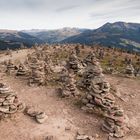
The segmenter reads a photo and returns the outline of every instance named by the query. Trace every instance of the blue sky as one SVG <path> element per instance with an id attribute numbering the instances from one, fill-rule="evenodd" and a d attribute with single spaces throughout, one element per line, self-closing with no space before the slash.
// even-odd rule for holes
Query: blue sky
<path id="1" fill-rule="evenodd" d="M 54 29 L 66 27 L 70 27 L 89 28 L 93 29 L 98 27 L 108 22 L 124 21 L 127 22 L 135 22 L 140 23 L 140 0 L 0 0 L 0 28 L 3 29 L 16 29 L 20 30 L 25 29 Z"/>

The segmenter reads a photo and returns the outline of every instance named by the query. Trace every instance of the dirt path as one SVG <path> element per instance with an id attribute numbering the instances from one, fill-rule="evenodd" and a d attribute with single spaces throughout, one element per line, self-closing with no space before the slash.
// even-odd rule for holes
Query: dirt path
<path id="1" fill-rule="evenodd" d="M 107 135 L 100 130 L 100 124 L 102 119 L 93 114 L 94 115 L 87 114 L 79 109 L 78 107 L 73 104 L 71 100 L 64 99 L 58 98 L 57 94 L 53 88 L 45 87 L 28 87 L 25 81 L 6 76 L 3 81 L 10 85 L 12 89 L 16 91 L 21 100 L 25 102 L 27 106 L 28 104 L 40 110 L 45 111 L 48 116 L 47 121 L 43 124 L 38 124 L 33 120 L 29 117 L 23 114 L 19 114 L 13 118 L 0 123 L 0 132 L 1 140 L 43 140 L 46 136 L 50 135 L 54 135 L 55 140 L 74 140 L 76 133 L 79 129 L 85 132 L 86 134 L 95 136 L 97 134 L 101 136 L 96 140 L 107 140 Z M 140 96 L 140 81 L 133 80 L 125 78 L 113 77 L 107 76 L 107 78 L 112 84 L 116 84 L 120 91 L 123 98 L 124 94 L 127 101 L 123 102 L 118 99 L 118 103 L 122 104 L 125 111 L 129 117 L 131 126 L 133 128 L 129 134 L 121 140 L 140 140 L 140 102 L 139 104 Z M 71 130 L 64 130 L 68 128 Z"/>
<path id="2" fill-rule="evenodd" d="M 102 120 L 95 115 L 90 115 L 83 112 L 69 100 L 59 98 L 54 89 L 50 88 L 42 87 L 33 87 L 35 88 L 28 87 L 24 81 L 20 81 L 19 79 L 15 79 L 11 77 L 5 77 L 5 80 L 4 80 L 7 84 L 11 86 L 11 88 L 15 90 L 22 101 L 24 101 L 26 105 L 30 105 L 40 110 L 41 110 L 45 111 L 48 116 L 48 117 L 47 121 L 43 124 L 38 124 L 28 116 L 21 114 L 14 118 L 5 122 L 1 122 L 0 126 L 0 130 L 7 130 L 5 131 L 0 131 L 1 140 L 41 140 L 48 135 L 53 135 L 55 138 L 55 140 L 74 140 L 75 135 L 78 130 L 81 130 L 85 132 L 90 135 L 100 134 L 102 138 L 104 135 L 100 129 L 99 130 L 100 124 L 100 120 Z M 68 130 L 64 130 L 70 127 L 72 129 Z"/>

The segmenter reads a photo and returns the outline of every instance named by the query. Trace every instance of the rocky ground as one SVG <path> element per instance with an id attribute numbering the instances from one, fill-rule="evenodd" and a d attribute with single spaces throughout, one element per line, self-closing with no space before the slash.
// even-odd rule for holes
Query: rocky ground
<path id="1" fill-rule="evenodd" d="M 47 139 L 47 136 L 53 136 L 53 140 L 75 140 L 76 135 L 78 131 L 82 131 L 87 135 L 94 136 L 95 140 L 107 140 L 108 138 L 107 134 L 106 134 L 100 130 L 100 127 L 102 119 L 98 116 L 94 114 L 88 114 L 83 111 L 76 105 L 74 100 L 70 99 L 63 99 L 59 97 L 54 87 L 49 86 L 35 87 L 29 87 L 25 81 L 20 79 L 21 78 L 16 78 L 12 76 L 8 76 L 4 74 L 1 74 L 1 82 L 4 82 L 10 86 L 13 90 L 17 92 L 18 97 L 27 105 L 31 106 L 36 109 L 42 110 L 46 113 L 48 117 L 44 124 L 40 124 L 36 123 L 33 119 L 26 115 L 22 113 L 16 114 L 9 119 L 4 119 L 6 120 L 0 122 L 0 140 L 43 140 Z M 140 84 L 140 80 L 121 77 L 109 75 L 106 75 L 108 81 L 114 86 L 118 89 L 118 91 L 115 96 L 118 98 L 117 103 L 122 105 L 126 115 L 128 114 L 130 131 L 122 140 L 140 140 Z M 24 54 L 21 50 L 19 53 L 13 53 L 13 59 L 18 59 L 22 60 L 28 50 L 24 50 Z M 7 56 L 1 56 L 1 60 L 5 60 L 8 59 Z M 114 140 L 114 138 L 110 139 Z"/>

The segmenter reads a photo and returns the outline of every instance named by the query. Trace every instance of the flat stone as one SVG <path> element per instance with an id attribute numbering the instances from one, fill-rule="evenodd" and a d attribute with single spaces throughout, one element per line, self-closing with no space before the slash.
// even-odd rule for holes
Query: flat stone
<path id="1" fill-rule="evenodd" d="M 82 134 L 81 135 L 77 135 L 76 140 L 95 140 L 94 137 Z"/>
<path id="2" fill-rule="evenodd" d="M 94 98 L 92 96 L 88 94 L 87 97 L 88 100 L 92 100 Z"/>
<path id="3" fill-rule="evenodd" d="M 48 117 L 44 112 L 42 112 L 38 114 L 35 116 L 37 122 L 41 124 L 45 122 Z"/>
<path id="4" fill-rule="evenodd" d="M 86 135 L 78 135 L 76 138 L 76 140 L 87 140 L 88 136 Z"/>
<path id="5" fill-rule="evenodd" d="M 122 129 L 118 126 L 116 126 L 115 130 L 114 137 L 119 138 L 124 137 L 124 133 Z"/>
<path id="6" fill-rule="evenodd" d="M 9 112 L 9 106 L 0 106 L 0 112 L 6 113 Z"/>

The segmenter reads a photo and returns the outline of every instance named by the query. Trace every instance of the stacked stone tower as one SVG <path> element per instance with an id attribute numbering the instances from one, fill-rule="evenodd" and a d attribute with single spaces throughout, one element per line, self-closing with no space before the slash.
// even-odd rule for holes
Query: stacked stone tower
<path id="1" fill-rule="evenodd" d="M 20 102 L 16 94 L 11 90 L 10 89 L 9 87 L 2 83 L 0 83 L 0 119 L 3 119 L 10 116 L 11 115 L 17 112 L 23 111 L 25 107 L 23 103 Z"/>
<path id="2" fill-rule="evenodd" d="M 36 59 L 38 58 L 33 58 L 32 61 L 29 62 L 30 71 L 29 84 L 30 85 L 36 84 L 39 85 L 44 85 L 45 83 L 46 78 L 45 77 L 44 66 L 44 62 L 40 60 Z"/>
<path id="3" fill-rule="evenodd" d="M 115 137 L 120 137 L 124 136 L 123 125 L 124 127 L 124 116 L 123 111 L 120 107 L 116 106 L 114 97 L 110 92 L 110 86 L 109 82 L 105 79 L 105 77 L 102 72 L 102 69 L 99 63 L 94 54 L 89 54 L 85 61 L 87 65 L 87 67 L 85 71 L 81 80 L 78 85 L 82 88 L 85 89 L 86 94 L 85 98 L 82 99 L 82 101 L 84 105 L 82 108 L 83 109 L 90 112 L 94 113 L 95 112 L 101 115 L 105 118 L 102 126 L 102 130 L 108 133 L 110 133 Z"/>
<path id="4" fill-rule="evenodd" d="M 73 70 L 75 72 L 79 72 L 77 71 L 81 70 L 82 66 L 75 52 L 74 51 L 70 54 L 69 59 L 67 63 L 67 66 L 69 70 Z"/>
<path id="5" fill-rule="evenodd" d="M 22 63 L 20 63 L 17 71 L 16 76 L 27 76 L 28 75 L 28 71 L 26 67 L 24 67 L 26 66 L 22 64 Z"/>
<path id="6" fill-rule="evenodd" d="M 135 70 L 132 64 L 128 64 L 126 67 L 125 72 L 126 76 L 129 77 L 134 77 Z"/>
<path id="7" fill-rule="evenodd" d="M 16 67 L 12 61 L 13 60 L 9 60 L 7 64 L 6 65 L 6 73 L 10 75 L 15 72 Z"/>
<path id="8" fill-rule="evenodd" d="M 60 75 L 60 79 L 58 80 L 62 83 L 61 96 L 64 97 L 70 97 L 75 96 L 73 97 L 79 96 L 79 91 L 77 89 L 76 84 L 76 80 L 74 78 L 74 74 L 73 73 L 69 73 L 67 69 L 63 69 Z"/>

